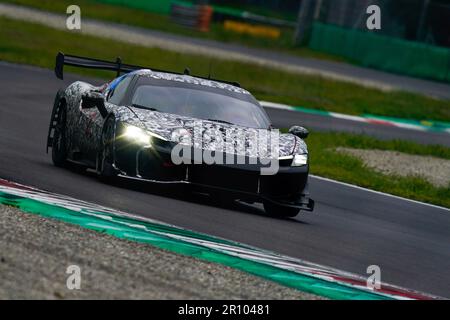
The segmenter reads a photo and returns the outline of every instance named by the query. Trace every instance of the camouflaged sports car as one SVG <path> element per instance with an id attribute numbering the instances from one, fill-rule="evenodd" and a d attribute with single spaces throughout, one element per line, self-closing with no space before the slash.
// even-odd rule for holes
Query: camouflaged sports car
<path id="1" fill-rule="evenodd" d="M 264 110 L 253 96 L 236 83 L 192 76 L 187 68 L 183 74 L 123 64 L 119 58 L 113 62 L 61 54 L 56 57 L 55 73 L 58 78 L 63 79 L 63 65 L 115 71 L 119 77 L 99 87 L 78 80 L 57 93 L 52 112 L 47 142 L 47 149 L 52 148 L 52 160 L 56 166 L 63 166 L 69 162 L 95 170 L 100 177 L 118 177 L 165 184 L 187 184 L 195 191 L 205 192 L 214 197 L 223 197 L 249 203 L 262 202 L 266 211 L 273 215 L 289 217 L 296 216 L 300 210 L 313 211 L 314 201 L 310 199 L 307 188 L 309 167 L 307 147 L 304 140 L 309 132 L 301 127 L 292 127 L 288 133 L 278 135 Z"/>

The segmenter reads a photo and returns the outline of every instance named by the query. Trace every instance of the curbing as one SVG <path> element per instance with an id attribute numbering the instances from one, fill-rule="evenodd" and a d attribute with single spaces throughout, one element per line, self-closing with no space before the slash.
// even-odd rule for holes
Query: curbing
<path id="1" fill-rule="evenodd" d="M 261 105 L 266 108 L 270 108 L 318 115 L 336 118 L 353 121 L 363 122 L 373 124 L 388 126 L 392 126 L 407 129 L 432 132 L 443 132 L 450 133 L 450 123 L 448 122 L 424 120 L 416 120 L 406 119 L 365 114 L 358 116 L 338 113 L 306 108 L 302 107 L 292 106 L 276 103 L 264 101 L 260 101 Z"/>
<path id="2" fill-rule="evenodd" d="M 90 203 L 28 187 L 0 179 L 0 203 L 17 207 L 26 212 L 56 219 L 115 236 L 119 238 L 146 243 L 167 250 L 235 268 L 302 291 L 333 299 L 345 300 L 349 299 L 366 300 L 407 299 L 435 299 L 439 297 L 428 295 L 386 284 L 382 284 L 381 289 L 374 291 L 367 288 L 365 278 L 352 274 L 291 258 L 230 241 L 190 231 L 149 219 L 144 219 L 111 209 Z"/>

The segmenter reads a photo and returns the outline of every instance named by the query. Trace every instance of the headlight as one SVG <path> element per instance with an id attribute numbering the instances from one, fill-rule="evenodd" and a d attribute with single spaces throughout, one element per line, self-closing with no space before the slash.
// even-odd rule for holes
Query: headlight
<path id="1" fill-rule="evenodd" d="M 306 154 L 298 154 L 296 155 L 295 155 L 293 160 L 291 166 L 295 167 L 299 167 L 302 166 L 307 165 L 308 161 L 308 155 Z"/>
<path id="2" fill-rule="evenodd" d="M 124 136 L 128 139 L 139 144 L 148 145 L 152 144 L 151 143 L 151 138 L 150 134 L 145 131 L 144 130 L 134 126 L 130 125 L 126 127 L 124 132 Z"/>
<path id="3" fill-rule="evenodd" d="M 192 143 L 191 134 L 187 129 L 183 128 L 178 128 L 172 132 L 171 137 L 173 142 L 176 142 L 180 144 L 187 145 L 191 145 Z"/>

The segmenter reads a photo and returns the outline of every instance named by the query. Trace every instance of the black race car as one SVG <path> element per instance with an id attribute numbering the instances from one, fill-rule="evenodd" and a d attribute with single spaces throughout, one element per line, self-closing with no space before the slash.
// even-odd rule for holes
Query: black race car
<path id="1" fill-rule="evenodd" d="M 114 80 L 99 87 L 78 80 L 57 93 L 52 112 L 46 148 L 52 148 L 52 160 L 56 166 L 63 166 L 70 162 L 95 170 L 103 178 L 119 177 L 164 184 L 186 184 L 214 196 L 219 195 L 249 203 L 262 202 L 266 211 L 273 215 L 293 217 L 301 210 L 312 211 L 315 206 L 307 191 L 309 166 L 307 147 L 304 140 L 309 132 L 301 127 L 292 127 L 288 133 L 280 134 L 273 128 L 267 115 L 256 99 L 237 83 L 192 76 L 187 68 L 183 74 L 123 64 L 119 58 L 114 62 L 74 56 L 59 53 L 56 58 L 55 74 L 62 80 L 64 65 L 115 71 L 118 77 Z"/>

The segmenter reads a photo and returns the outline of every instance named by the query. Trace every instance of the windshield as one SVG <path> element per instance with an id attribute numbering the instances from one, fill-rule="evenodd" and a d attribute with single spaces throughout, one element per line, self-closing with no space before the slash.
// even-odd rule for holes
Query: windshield
<path id="1" fill-rule="evenodd" d="M 230 92 L 230 96 L 225 90 L 214 90 L 202 87 L 198 88 L 192 88 L 197 86 L 188 87 L 169 85 L 153 85 L 146 84 L 138 86 L 132 98 L 132 105 L 139 107 L 166 113 L 176 114 L 184 116 L 233 124 L 247 127 L 258 128 L 269 128 L 270 122 L 264 111 L 250 95 L 241 99 L 237 95 L 244 96 L 244 94 L 235 94 Z"/>

